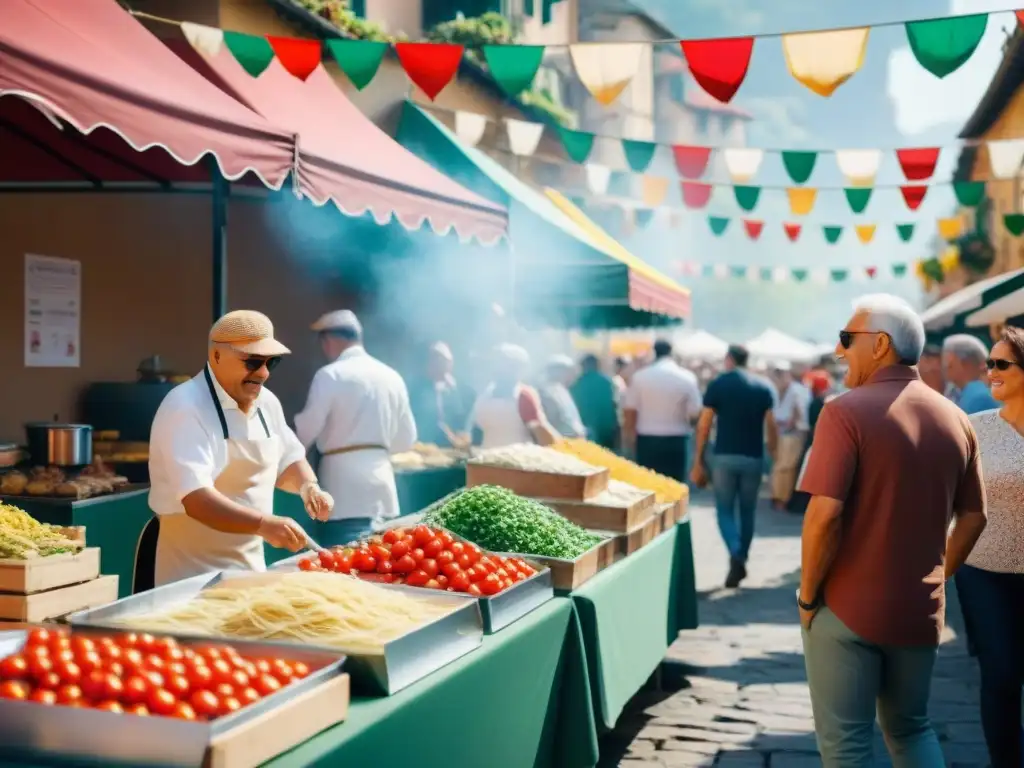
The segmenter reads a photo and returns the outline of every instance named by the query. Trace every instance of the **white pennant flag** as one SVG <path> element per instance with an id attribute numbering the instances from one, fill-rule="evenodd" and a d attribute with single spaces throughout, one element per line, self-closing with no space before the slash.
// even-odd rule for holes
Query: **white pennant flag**
<path id="1" fill-rule="evenodd" d="M 475 146 L 482 138 L 487 126 L 487 118 L 479 114 L 461 111 L 456 111 L 455 116 L 455 132 L 459 139 L 471 146 Z"/>
<path id="2" fill-rule="evenodd" d="M 606 106 L 612 104 L 626 88 L 637 73 L 644 53 L 651 49 L 647 43 L 581 43 L 570 45 L 570 55 L 578 77 L 583 84 L 598 102 Z"/>
<path id="3" fill-rule="evenodd" d="M 518 156 L 532 156 L 538 147 L 543 134 L 544 124 L 508 118 L 506 122 L 509 143 L 511 151 Z"/>
<path id="4" fill-rule="evenodd" d="M 810 271 L 810 277 L 812 282 L 820 284 L 827 285 L 830 281 L 830 270 L 827 268 L 815 268 Z"/>
<path id="5" fill-rule="evenodd" d="M 188 22 L 181 22 L 180 27 L 186 39 L 194 50 L 208 57 L 216 57 L 223 45 L 224 35 L 221 29 Z"/>
<path id="6" fill-rule="evenodd" d="M 845 149 L 836 151 L 836 162 L 839 169 L 846 179 L 848 184 L 852 186 L 872 186 L 880 166 L 882 153 L 877 149 Z"/>
<path id="7" fill-rule="evenodd" d="M 772 281 L 776 283 L 784 283 L 788 281 L 790 277 L 790 269 L 786 267 L 780 267 L 778 266 L 773 268 L 772 273 Z"/>
<path id="8" fill-rule="evenodd" d="M 724 279 L 729 276 L 729 269 L 727 265 L 719 264 L 714 264 L 712 270 L 713 270 L 713 274 L 716 279 Z"/>
<path id="9" fill-rule="evenodd" d="M 723 150 L 724 161 L 730 177 L 733 183 L 743 184 L 752 180 L 757 173 L 762 162 L 764 153 L 762 149 L 744 148 L 729 148 Z"/>
<path id="10" fill-rule="evenodd" d="M 609 167 L 597 164 L 587 163 L 585 167 L 588 188 L 592 194 L 601 195 L 606 193 L 608 189 L 612 172 Z"/>
<path id="11" fill-rule="evenodd" d="M 1001 179 L 1013 178 L 1020 173 L 1024 162 L 1024 139 L 1003 140 L 989 141 L 988 146 L 989 157 L 992 175 L 996 178 Z"/>

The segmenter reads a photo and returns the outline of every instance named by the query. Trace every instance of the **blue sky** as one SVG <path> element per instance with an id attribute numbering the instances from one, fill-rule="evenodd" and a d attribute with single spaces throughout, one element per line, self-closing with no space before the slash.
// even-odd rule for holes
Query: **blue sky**
<path id="1" fill-rule="evenodd" d="M 758 40 L 748 75 L 733 102 L 755 114 L 747 136 L 750 147 L 817 149 L 940 146 L 944 148 L 933 182 L 949 181 L 959 152 L 956 137 L 997 69 L 1005 36 L 1017 24 L 1011 11 L 990 16 L 986 36 L 968 64 L 941 81 L 920 67 L 909 50 L 903 26 L 872 29 L 864 67 L 828 100 L 806 90 L 788 75 L 779 38 Z M 697 262 L 777 266 L 880 267 L 932 255 L 935 220 L 956 210 L 950 187 L 934 187 L 919 210 L 910 213 L 897 190 L 876 190 L 865 214 L 854 217 L 840 191 L 820 191 L 814 211 L 807 217 L 792 217 L 784 192 L 765 191 L 756 212 L 744 216 L 765 219 L 765 232 L 757 243 L 748 242 L 734 205 L 717 191 L 709 212 L 735 217 L 724 237 L 714 238 L 707 232 L 706 211 L 689 213 L 682 234 L 667 240 L 665 230 L 638 235 L 630 243 L 639 254 L 664 267 L 680 258 Z M 722 37 L 874 24 L 955 14 L 1013 10 L 1014 0 L 872 0 L 770 0 L 636 0 L 681 37 Z M 844 283 L 831 286 L 729 282 L 686 278 L 694 291 L 696 324 L 738 341 L 771 325 L 807 338 L 830 339 L 845 319 L 852 299 L 862 293 L 885 290 L 923 301 L 917 279 Z M 843 185 L 832 155 L 821 155 L 808 186 L 835 187 Z M 767 154 L 757 181 L 768 186 L 788 184 L 778 154 Z M 884 157 L 877 185 L 896 185 L 904 181 L 893 154 Z M 821 224 L 841 224 L 848 228 L 838 246 L 826 246 L 820 231 Z M 858 243 L 851 226 L 856 223 L 878 223 L 878 232 L 870 246 Z M 782 233 L 781 222 L 788 220 L 805 223 L 800 242 L 791 245 Z M 894 224 L 917 222 L 917 233 L 908 245 L 899 241 Z"/>

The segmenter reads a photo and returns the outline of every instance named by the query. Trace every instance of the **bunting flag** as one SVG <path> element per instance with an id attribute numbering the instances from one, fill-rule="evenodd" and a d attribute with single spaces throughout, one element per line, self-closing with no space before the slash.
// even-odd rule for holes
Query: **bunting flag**
<path id="1" fill-rule="evenodd" d="M 735 199 L 739 207 L 748 212 L 753 211 L 757 204 L 761 191 L 760 187 L 752 186 L 744 186 L 738 185 L 733 187 Z"/>
<path id="2" fill-rule="evenodd" d="M 980 181 L 956 181 L 953 185 L 955 195 L 959 204 L 964 207 L 975 207 L 979 205 L 985 194 L 985 183 Z"/>
<path id="3" fill-rule="evenodd" d="M 743 219 L 743 223 L 744 229 L 749 239 L 756 241 L 759 239 L 764 227 L 764 222 L 759 220 Z"/>
<path id="4" fill-rule="evenodd" d="M 897 224 L 897 230 L 900 240 L 905 243 L 910 241 L 913 237 L 915 226 L 913 223 L 908 223 L 904 224 Z"/>
<path id="5" fill-rule="evenodd" d="M 594 143 L 595 135 L 590 133 L 558 127 L 558 131 L 563 147 L 570 159 L 577 163 L 584 163 L 591 152 Z"/>
<path id="6" fill-rule="evenodd" d="M 901 192 L 906 204 L 910 210 L 917 210 L 923 201 L 928 191 L 928 187 L 921 185 L 905 185 L 900 187 Z"/>
<path id="7" fill-rule="evenodd" d="M 858 187 L 873 186 L 881 163 L 881 151 L 876 149 L 846 149 L 836 151 L 836 162 L 840 171 L 846 179 L 846 183 L 852 187 Z"/>
<path id="8" fill-rule="evenodd" d="M 787 191 L 791 213 L 795 215 L 801 216 L 809 214 L 813 210 L 817 195 L 817 190 L 813 188 L 789 188 Z"/>
<path id="9" fill-rule="evenodd" d="M 645 52 L 650 51 L 650 46 L 642 43 L 577 43 L 569 46 L 570 55 L 578 78 L 595 99 L 604 106 L 608 106 L 615 102 L 639 70 L 640 64 Z"/>
<path id="10" fill-rule="evenodd" d="M 591 193 L 597 195 L 604 195 L 608 189 L 611 177 L 611 169 L 603 165 L 588 163 L 585 167 L 588 188 Z"/>
<path id="11" fill-rule="evenodd" d="M 225 34 L 221 29 L 197 24 L 190 22 L 182 22 L 180 28 L 185 38 L 192 48 L 205 57 L 216 57 L 223 47 Z"/>
<path id="12" fill-rule="evenodd" d="M 730 220 L 729 218 L 709 216 L 708 221 L 712 233 L 716 236 L 720 236 L 725 232 L 728 227 Z"/>
<path id="13" fill-rule="evenodd" d="M 223 38 L 224 44 L 235 59 L 250 76 L 257 77 L 262 74 L 274 59 L 274 51 L 267 39 L 264 37 L 231 31 L 223 31 Z"/>
<path id="14" fill-rule="evenodd" d="M 649 209 L 636 209 L 634 212 L 634 219 L 638 228 L 645 229 L 654 220 L 655 209 L 647 208 Z"/>
<path id="15" fill-rule="evenodd" d="M 876 266 L 850 267 L 809 267 L 776 266 L 772 267 L 743 265 L 709 264 L 701 265 L 688 262 L 681 262 L 676 264 L 676 269 L 680 274 L 718 280 L 731 279 L 779 283 L 790 281 L 801 283 L 810 278 L 816 283 L 843 282 L 855 276 L 870 280 L 878 279 L 881 270 Z M 898 279 L 908 276 L 907 263 L 894 263 L 888 265 L 887 270 L 892 277 Z"/>
<path id="16" fill-rule="evenodd" d="M 319 40 L 301 39 L 277 36 L 267 36 L 267 40 L 271 47 L 274 55 L 288 72 L 300 80 L 305 81 L 320 64 L 322 47 Z"/>
<path id="17" fill-rule="evenodd" d="M 1016 177 L 1021 170 L 1024 163 L 1024 138 L 988 141 L 988 148 L 989 159 L 992 176 L 997 179 L 1010 179 Z"/>
<path id="18" fill-rule="evenodd" d="M 397 56 L 408 78 L 433 101 L 453 78 L 462 60 L 463 45 L 449 43 L 398 42 L 394 45 Z"/>
<path id="19" fill-rule="evenodd" d="M 905 27 L 910 48 L 919 64 L 937 77 L 943 78 L 955 71 L 967 61 L 976 49 L 984 35 L 988 18 L 987 13 L 967 16 L 957 16 L 939 19 L 906 22 Z"/>
<path id="20" fill-rule="evenodd" d="M 683 178 L 694 180 L 702 178 L 708 167 L 711 155 L 711 148 L 707 147 L 676 145 L 672 147 L 673 157 L 678 174 Z"/>
<path id="21" fill-rule="evenodd" d="M 680 42 L 682 52 L 691 74 L 697 83 L 710 95 L 721 102 L 728 103 L 733 97 L 746 77 L 753 49 L 754 37 L 711 39 Z"/>
<path id="22" fill-rule="evenodd" d="M 667 197 L 669 186 L 669 182 L 666 178 L 650 176 L 644 176 L 642 179 L 642 197 L 644 204 L 648 207 L 656 207 L 662 205 Z"/>
<path id="23" fill-rule="evenodd" d="M 506 122 L 509 145 L 512 153 L 518 156 L 533 156 L 542 138 L 544 126 L 543 124 L 515 119 L 507 118 Z"/>
<path id="24" fill-rule="evenodd" d="M 482 50 L 488 69 L 498 84 L 507 95 L 514 98 L 523 92 L 530 89 L 543 59 L 545 47 L 536 45 L 484 45 Z"/>
<path id="25" fill-rule="evenodd" d="M 963 219 L 959 217 L 942 218 L 937 220 L 937 229 L 939 237 L 944 240 L 949 241 L 955 240 L 963 235 L 965 228 Z"/>
<path id="26" fill-rule="evenodd" d="M 836 89 L 862 68 L 866 51 L 870 28 L 848 29 L 782 35 L 782 46 L 788 69 L 792 77 L 813 92 L 824 97 L 830 97 Z"/>
<path id="27" fill-rule="evenodd" d="M 784 231 L 788 239 L 792 242 L 796 242 L 801 234 L 802 226 L 797 223 L 784 223 L 783 225 Z"/>
<path id="28" fill-rule="evenodd" d="M 918 148 L 916 149 L 896 149 L 897 160 L 905 177 L 908 181 L 917 181 L 930 178 L 934 172 L 939 158 L 940 148 Z"/>
<path id="29" fill-rule="evenodd" d="M 873 187 L 854 187 L 844 189 L 844 194 L 851 209 L 855 214 L 860 214 L 864 212 L 871 198 Z"/>
<path id="30" fill-rule="evenodd" d="M 482 138 L 487 128 L 487 121 L 484 116 L 473 113 L 461 111 L 455 112 L 455 132 L 458 138 L 470 146 L 476 146 Z"/>
<path id="31" fill-rule="evenodd" d="M 752 180 L 757 174 L 763 159 L 764 152 L 760 149 L 744 148 L 730 148 L 723 151 L 724 162 L 733 184 L 744 184 Z"/>
<path id="32" fill-rule="evenodd" d="M 649 166 L 653 158 L 658 145 L 656 143 L 645 141 L 623 139 L 621 142 L 626 161 L 631 170 L 638 173 L 643 173 Z"/>
<path id="33" fill-rule="evenodd" d="M 855 225 L 855 231 L 859 240 L 863 244 L 869 244 L 873 239 L 876 232 L 876 225 L 871 224 L 869 225 Z"/>
<path id="34" fill-rule="evenodd" d="M 681 183 L 681 189 L 683 202 L 686 207 L 692 209 L 703 209 L 710 201 L 713 189 L 712 185 L 703 183 L 685 181 Z"/>
<path id="35" fill-rule="evenodd" d="M 817 153 L 813 151 L 783 151 L 781 154 L 783 164 L 787 173 L 793 182 L 799 185 L 805 183 L 810 177 L 813 171 L 817 157 Z"/>
<path id="36" fill-rule="evenodd" d="M 384 42 L 348 39 L 332 39 L 326 41 L 327 48 L 339 67 L 354 86 L 359 90 L 364 89 L 374 78 L 388 49 L 388 44 Z"/>
<path id="37" fill-rule="evenodd" d="M 947 241 L 953 241 L 962 236 L 966 230 L 964 220 L 958 217 L 948 217 L 935 220 L 938 236 Z M 862 244 L 872 243 L 879 227 L 874 223 L 854 224 L 855 233 Z M 749 239 L 756 240 L 760 237 L 764 225 L 764 221 L 742 218 L 743 226 Z M 827 243 L 834 244 L 839 241 L 844 231 L 844 227 L 840 225 L 822 225 L 822 232 Z M 916 231 L 916 224 L 912 223 L 895 224 L 896 232 L 901 242 L 910 243 Z M 1021 234 L 1014 229 L 1020 226 L 1020 219 L 1024 214 L 1010 214 L 1004 218 L 1004 225 L 1009 233 L 1015 236 Z M 784 223 L 786 234 L 793 240 L 800 234 L 802 225 L 795 223 Z M 720 235 L 726 231 L 726 225 L 720 225 L 716 222 L 730 218 L 711 215 L 707 219 L 714 219 L 721 230 Z M 703 208 L 706 204 L 701 197 L 695 201 L 694 208 Z"/>
<path id="38" fill-rule="evenodd" d="M 843 226 L 836 226 L 828 225 L 822 227 L 824 238 L 828 244 L 836 244 L 839 240 L 843 231 Z"/>
<path id="39" fill-rule="evenodd" d="M 1003 218 L 1004 227 L 1012 236 L 1017 237 L 1024 233 L 1024 214 L 1017 213 L 1005 214 Z"/>

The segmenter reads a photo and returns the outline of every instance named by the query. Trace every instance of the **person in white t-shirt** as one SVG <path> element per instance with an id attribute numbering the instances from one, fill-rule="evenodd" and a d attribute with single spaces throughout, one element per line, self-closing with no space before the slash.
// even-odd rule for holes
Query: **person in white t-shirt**
<path id="1" fill-rule="evenodd" d="M 774 378 L 779 390 L 779 400 L 774 412 L 775 420 L 779 431 L 778 454 L 772 468 L 771 482 L 773 503 L 777 509 L 785 509 L 794 491 L 809 431 L 809 407 L 811 398 L 809 390 L 795 377 L 787 364 L 781 364 L 776 367 Z"/>

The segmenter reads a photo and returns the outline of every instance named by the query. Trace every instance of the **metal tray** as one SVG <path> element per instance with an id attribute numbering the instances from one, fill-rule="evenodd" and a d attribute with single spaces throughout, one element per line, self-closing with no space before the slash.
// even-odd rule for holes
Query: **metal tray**
<path id="1" fill-rule="evenodd" d="M 380 655 L 369 655 L 302 643 L 277 642 L 283 648 L 323 649 L 345 654 L 347 661 L 345 669 L 351 676 L 354 690 L 361 693 L 391 695 L 477 648 L 482 642 L 482 617 L 476 602 L 445 592 L 435 592 L 425 595 L 421 589 L 390 586 L 408 592 L 418 598 L 451 604 L 454 608 L 452 612 L 388 642 Z M 190 578 L 122 599 L 100 608 L 78 612 L 67 618 L 72 625 L 111 628 L 115 620 L 166 609 L 189 601 L 203 590 L 229 578 L 259 578 L 267 575 L 245 571 L 225 571 Z M 252 641 L 227 637 L 217 639 L 241 647 Z M 172 632 L 175 636 L 201 640 L 211 638 Z M 123 625 L 115 628 L 124 631 Z"/>
<path id="2" fill-rule="evenodd" d="M 278 707 L 292 698 L 339 675 L 346 656 L 339 652 L 305 648 L 275 643 L 228 642 L 250 656 L 280 656 L 307 663 L 315 672 L 234 713 L 209 722 L 191 722 L 164 717 L 145 717 L 61 706 L 46 706 L 35 703 L 0 699 L 0 740 L 5 756 L 19 754 L 37 760 L 43 755 L 65 761 L 108 766 L 114 764 L 151 767 L 201 766 L 211 741 L 233 729 Z M 24 646 L 27 631 L 0 632 L 0 657 L 17 652 Z M 195 648 L 212 642 L 208 640 L 184 641 Z M 106 634 L 119 633 L 123 630 L 105 630 Z"/>

